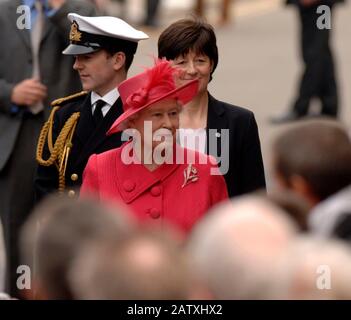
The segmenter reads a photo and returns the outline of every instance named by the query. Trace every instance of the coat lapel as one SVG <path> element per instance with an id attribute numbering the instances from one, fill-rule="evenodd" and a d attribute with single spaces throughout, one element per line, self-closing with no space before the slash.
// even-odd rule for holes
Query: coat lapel
<path id="1" fill-rule="evenodd" d="M 81 119 L 78 125 L 77 130 L 81 143 L 83 143 L 83 147 L 76 161 L 76 165 L 86 161 L 89 157 L 100 145 L 104 143 L 105 140 L 111 138 L 111 136 L 107 136 L 106 133 L 113 123 L 123 112 L 122 107 L 122 103 L 120 98 L 118 98 L 114 105 L 110 109 L 99 126 L 97 128 L 94 123 L 91 109 L 90 98 L 90 94 L 88 101 L 83 107 L 81 114 Z M 117 139 L 117 134 L 114 135 Z"/>
<path id="2" fill-rule="evenodd" d="M 81 152 L 84 147 L 85 141 L 90 137 L 93 123 L 92 122 L 92 115 L 90 120 L 89 116 L 90 102 L 90 94 L 88 94 L 81 103 L 75 103 L 68 107 L 73 109 L 68 116 L 70 116 L 75 112 L 80 112 L 80 116 L 78 120 L 77 126 L 74 134 L 72 144 L 73 142 L 73 147 L 71 151 L 70 160 L 70 165 L 72 165 L 76 162 L 75 158 L 76 159 L 80 156 Z"/>
<path id="3" fill-rule="evenodd" d="M 11 1 L 11 3 L 8 8 L 9 9 L 8 13 L 9 21 L 13 27 L 16 31 L 16 32 L 25 44 L 28 49 L 31 50 L 30 34 L 30 30 L 23 28 L 25 29 L 19 29 L 17 25 L 18 20 L 20 23 L 22 19 L 19 19 L 23 13 L 23 11 L 20 11 L 20 13 L 17 13 L 17 8 L 23 4 L 21 0 L 14 0 L 16 1 Z"/>
<path id="4" fill-rule="evenodd" d="M 229 128 L 227 120 L 224 115 L 224 110 L 219 102 L 213 97 L 209 93 L 208 108 L 208 114 L 206 131 L 207 137 L 207 142 L 206 153 L 211 155 L 216 156 L 213 151 L 209 150 L 209 146 L 213 145 L 214 141 L 216 141 L 217 147 L 217 156 L 221 155 L 221 129 Z M 211 144 L 210 142 L 211 139 Z"/>
<path id="5" fill-rule="evenodd" d="M 174 162 L 173 164 L 164 164 L 159 167 L 155 170 L 151 172 L 142 164 L 134 163 L 125 164 L 122 160 L 122 150 L 131 142 L 127 142 L 121 147 L 116 150 L 116 156 L 115 160 L 116 164 L 115 177 L 116 188 L 117 187 L 123 200 L 127 203 L 131 202 L 158 182 L 163 181 L 176 170 L 178 169 L 179 165 Z M 129 185 L 133 187 L 132 190 L 124 188 Z M 175 152 L 174 155 L 175 158 Z"/>
<path id="6" fill-rule="evenodd" d="M 89 93 L 85 98 L 81 105 L 79 107 L 77 111 L 80 111 L 80 118 L 77 125 L 76 132 L 76 137 L 80 144 L 85 145 L 85 144 L 91 135 L 93 130 L 94 130 L 94 124 L 91 110 L 90 95 Z"/>
<path id="7" fill-rule="evenodd" d="M 51 19 L 45 18 L 44 26 L 43 29 L 41 37 L 41 44 L 53 29 L 53 25 L 51 21 L 49 20 Z"/>

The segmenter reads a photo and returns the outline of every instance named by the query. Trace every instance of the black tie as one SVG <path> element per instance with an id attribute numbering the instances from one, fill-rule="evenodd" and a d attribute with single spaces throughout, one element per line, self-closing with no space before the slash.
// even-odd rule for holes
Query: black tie
<path id="1" fill-rule="evenodd" d="M 107 104 L 102 100 L 98 100 L 95 105 L 95 108 L 93 116 L 95 124 L 95 125 L 99 125 L 103 118 L 102 108 Z"/>

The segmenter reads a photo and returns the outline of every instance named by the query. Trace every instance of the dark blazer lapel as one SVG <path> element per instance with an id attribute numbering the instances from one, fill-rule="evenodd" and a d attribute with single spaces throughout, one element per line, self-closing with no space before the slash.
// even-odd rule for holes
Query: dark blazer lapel
<path id="1" fill-rule="evenodd" d="M 206 129 L 207 139 L 207 146 L 206 150 L 208 155 L 210 152 L 209 148 L 210 142 L 209 144 L 209 139 L 213 140 L 216 139 L 217 145 L 217 156 L 221 155 L 221 129 L 229 129 L 227 120 L 224 115 L 224 110 L 219 101 L 218 101 L 208 93 L 208 106 L 207 125 Z M 209 128 L 212 129 L 211 136 L 210 138 Z M 216 133 L 212 130 L 216 128 Z M 215 156 L 213 153 L 212 151 L 212 155 Z"/>
<path id="2" fill-rule="evenodd" d="M 16 31 L 16 32 L 23 41 L 29 50 L 31 50 L 30 35 L 30 30 L 23 28 L 25 29 L 19 29 L 17 26 L 17 21 L 22 14 L 23 16 L 23 10 L 21 13 L 17 13 L 17 8 L 23 4 L 21 0 L 14 0 L 16 1 L 11 1 L 11 5 L 8 7 L 9 11 L 8 13 L 9 23 L 11 23 Z"/>
<path id="3" fill-rule="evenodd" d="M 76 162 L 76 166 L 83 161 L 87 160 L 90 155 L 93 154 L 96 149 L 107 139 L 112 137 L 107 136 L 106 133 L 111 126 L 114 122 L 123 112 L 121 99 L 119 97 L 114 105 L 110 109 L 104 118 L 101 124 L 93 130 L 93 132 L 90 131 L 89 136 L 84 142 L 84 146 Z M 89 108 L 90 114 L 91 122 L 94 127 L 94 125 L 91 110 Z"/>
<path id="4" fill-rule="evenodd" d="M 81 152 L 84 147 L 85 143 L 90 136 L 92 131 L 93 125 L 92 115 L 89 115 L 90 107 L 90 94 L 88 94 L 83 101 L 79 104 L 73 104 L 69 107 L 75 109 L 70 112 L 69 117 L 75 112 L 80 112 L 80 117 L 79 117 L 77 126 L 73 138 L 73 142 L 72 140 L 73 146 L 71 152 L 70 158 L 73 164 L 76 159 L 80 156 Z"/>
<path id="5" fill-rule="evenodd" d="M 53 28 L 53 23 L 49 20 L 51 19 L 45 18 L 44 26 L 43 29 L 41 38 L 41 42 L 43 42 Z"/>
<path id="6" fill-rule="evenodd" d="M 90 94 L 88 94 L 82 103 L 79 107 L 77 111 L 80 111 L 80 117 L 77 126 L 75 135 L 76 135 L 77 140 L 83 145 L 85 145 L 95 128 L 95 127 L 92 115 L 91 105 Z"/>

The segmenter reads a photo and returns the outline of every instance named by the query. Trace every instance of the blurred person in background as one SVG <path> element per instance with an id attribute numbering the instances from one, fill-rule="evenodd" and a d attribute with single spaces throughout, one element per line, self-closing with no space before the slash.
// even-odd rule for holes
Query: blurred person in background
<path id="1" fill-rule="evenodd" d="M 82 197 L 92 196 L 102 201 L 119 201 L 128 205 L 134 214 L 140 221 L 161 225 L 168 223 L 172 226 L 187 234 L 208 209 L 217 203 L 228 198 L 225 182 L 218 169 L 215 159 L 195 151 L 183 148 L 176 143 L 177 130 L 179 129 L 179 115 L 184 105 L 192 99 L 197 92 L 199 83 L 197 79 L 187 81 L 180 86 L 176 86 L 177 80 L 177 69 L 172 67 L 166 59 L 156 60 L 154 66 L 137 75 L 126 80 L 119 85 L 118 90 L 122 98 L 124 112 L 114 123 L 109 130 L 108 135 L 125 130 L 124 134 L 130 137 L 128 141 L 120 147 L 100 154 L 95 154 L 90 157 L 83 174 L 83 181 L 81 192 Z"/>
<path id="2" fill-rule="evenodd" d="M 145 26 L 152 27 L 157 27 L 159 26 L 158 17 L 158 13 L 161 0 L 145 0 L 145 19 L 143 23 Z"/>
<path id="3" fill-rule="evenodd" d="M 311 231 L 321 237 L 326 238 L 334 237 L 348 241 L 351 241 L 351 183 L 350 185 L 315 206 L 309 215 L 308 224 Z"/>
<path id="4" fill-rule="evenodd" d="M 96 8 L 99 14 L 102 15 L 106 15 L 108 10 L 108 6 L 109 6 L 111 0 L 89 0 Z"/>
<path id="5" fill-rule="evenodd" d="M 34 190 L 33 181 L 35 169 L 35 148 L 40 129 L 51 110 L 49 103 L 58 97 L 80 90 L 81 86 L 78 75 L 71 67 L 73 61 L 72 57 L 61 56 L 61 52 L 68 44 L 69 24 L 66 17 L 68 13 L 72 11 L 88 15 L 95 15 L 95 8 L 86 1 L 70 0 L 49 0 L 45 1 L 25 0 L 13 0 L 0 2 L 0 42 L 4 45 L 0 51 L 0 154 L 0 212 L 4 230 L 8 265 L 7 290 L 12 295 L 16 295 L 16 270 L 18 266 L 18 231 L 28 215 L 34 204 Z"/>
<path id="6" fill-rule="evenodd" d="M 229 197 L 241 195 L 265 187 L 265 177 L 258 130 L 254 115 L 251 111 L 215 99 L 208 91 L 208 85 L 218 64 L 218 51 L 215 34 L 212 26 L 198 19 L 182 19 L 173 23 L 162 32 L 158 40 L 158 56 L 172 61 L 172 65 L 181 71 L 181 82 L 197 79 L 199 80 L 199 88 L 196 95 L 186 106 L 180 115 L 179 125 L 180 129 L 180 144 L 185 147 L 209 154 L 217 158 L 220 169 L 225 178 Z"/>
<path id="7" fill-rule="evenodd" d="M 6 254 L 4 242 L 4 237 L 2 225 L 1 220 L 0 221 L 0 300 L 6 300 L 11 298 L 5 293 L 4 294 L 5 286 L 5 281 L 6 261 Z"/>
<path id="8" fill-rule="evenodd" d="M 279 135 L 274 142 L 273 151 L 273 169 L 278 188 L 289 189 L 303 197 L 312 209 L 307 216 L 308 228 L 311 232 L 327 237 L 336 236 L 342 238 L 350 238 L 351 231 L 350 222 L 351 205 L 350 200 L 351 174 L 351 140 L 345 127 L 335 120 L 304 120 L 290 127 Z"/>
<path id="9" fill-rule="evenodd" d="M 310 105 L 312 98 L 318 98 L 321 103 L 321 109 L 320 114 L 333 117 L 337 117 L 339 109 L 339 101 L 334 60 L 332 50 L 330 46 L 331 30 L 335 25 L 332 20 L 332 16 L 322 19 L 325 24 L 330 20 L 331 25 L 319 27 L 318 20 L 321 20 L 322 14 L 328 14 L 328 12 L 317 10 L 321 6 L 328 6 L 331 14 L 336 3 L 343 2 L 345 0 L 287 0 L 287 4 L 292 4 L 298 9 L 300 22 L 300 27 L 301 55 L 304 65 L 304 70 L 300 82 L 297 97 L 290 110 L 286 113 L 271 119 L 273 123 L 280 123 L 298 119 L 308 115 Z"/>
<path id="10" fill-rule="evenodd" d="M 199 277 L 208 288 L 215 299 L 279 299 L 286 289 L 287 281 L 283 282 L 285 274 L 280 267 L 280 262 L 289 246 L 293 243 L 297 235 L 297 227 L 284 211 L 274 205 L 269 201 L 257 196 L 244 196 L 222 205 L 216 207 L 196 226 L 188 240 L 187 252 L 191 260 L 191 268 L 196 271 Z"/>
<path id="11" fill-rule="evenodd" d="M 292 190 L 300 195 L 307 200 L 312 208 L 316 205 L 351 184 L 351 143 L 346 129 L 337 121 L 326 119 L 321 119 L 317 120 L 305 120 L 295 124 L 280 133 L 273 143 L 273 165 L 274 177 L 279 188 Z"/>
<path id="12" fill-rule="evenodd" d="M 69 277 L 76 299 L 121 300 L 185 300 L 193 297 L 193 293 L 196 289 L 185 254 L 179 243 L 167 231 L 167 235 L 159 230 L 139 230 L 123 241 L 117 244 L 102 240 L 84 249 L 74 263 Z"/>
<path id="13" fill-rule="evenodd" d="M 307 200 L 297 193 L 287 189 L 283 190 L 272 190 L 266 195 L 268 200 L 286 212 L 295 222 L 299 228 L 300 232 L 304 232 L 308 231 L 308 219 L 309 213 L 311 209 L 311 206 Z"/>
<path id="14" fill-rule="evenodd" d="M 219 21 L 219 25 L 224 25 L 229 23 L 231 19 L 230 15 L 231 9 L 231 2 L 235 0 L 221 0 L 221 15 Z M 204 0 L 196 0 L 195 11 L 196 14 L 200 17 L 204 17 L 205 7 L 205 5 Z"/>
<path id="15" fill-rule="evenodd" d="M 29 291 L 24 290 L 21 297 L 29 299 L 72 299 L 73 295 L 68 279 L 68 274 L 71 264 L 81 251 L 86 243 L 93 243 L 103 238 L 109 238 L 112 243 L 116 245 L 133 230 L 133 222 L 123 208 L 115 207 L 104 207 L 88 200 L 77 200 L 55 195 L 51 195 L 42 201 L 35 209 L 21 231 L 21 248 L 22 262 L 30 267 L 32 283 Z"/>

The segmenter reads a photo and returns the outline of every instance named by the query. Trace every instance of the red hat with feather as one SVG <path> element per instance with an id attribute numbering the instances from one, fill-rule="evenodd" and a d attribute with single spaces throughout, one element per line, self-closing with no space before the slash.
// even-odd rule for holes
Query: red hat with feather
<path id="1" fill-rule="evenodd" d="M 181 86 L 177 87 L 175 81 L 175 77 L 177 76 L 178 70 L 172 67 L 169 61 L 162 59 L 158 59 L 155 63 L 154 67 L 147 69 L 143 72 L 122 82 L 118 87 L 118 90 L 122 100 L 124 112 L 113 124 L 107 133 L 110 134 L 123 130 L 122 125 L 128 118 L 155 103 L 167 98 L 175 98 L 182 106 L 190 101 L 191 101 L 196 94 L 198 89 L 198 80 L 192 80 Z"/>

